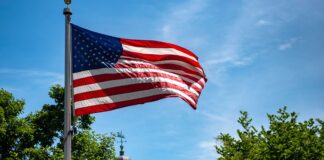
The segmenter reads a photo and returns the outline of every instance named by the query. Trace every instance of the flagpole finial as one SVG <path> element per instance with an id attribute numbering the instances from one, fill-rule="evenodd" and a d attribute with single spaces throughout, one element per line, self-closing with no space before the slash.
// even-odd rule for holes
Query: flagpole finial
<path id="1" fill-rule="evenodd" d="M 65 4 L 69 5 L 70 3 L 71 5 L 71 1 L 73 0 L 64 0 Z"/>
<path id="2" fill-rule="evenodd" d="M 66 15 L 72 15 L 72 13 L 70 9 L 71 8 L 66 7 L 68 8 L 64 8 L 63 14 Z M 70 17 L 68 18 L 69 20 L 70 22 Z"/>

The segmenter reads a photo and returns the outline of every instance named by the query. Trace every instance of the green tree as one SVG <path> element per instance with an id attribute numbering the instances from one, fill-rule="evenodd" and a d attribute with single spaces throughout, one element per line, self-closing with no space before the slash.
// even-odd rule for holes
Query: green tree
<path id="1" fill-rule="evenodd" d="M 220 154 L 220 160 L 252 159 L 271 159 L 314 160 L 324 160 L 324 122 L 319 119 L 310 119 L 303 122 L 297 122 L 297 115 L 295 112 L 289 113 L 287 111 L 287 107 L 278 110 L 278 114 L 268 114 L 269 123 L 269 127 L 267 130 L 263 125 L 259 131 L 253 126 L 251 125 L 252 119 L 249 118 L 247 112 L 241 112 L 241 116 L 238 121 L 244 130 L 237 130 L 238 138 L 236 139 L 228 134 L 221 134 L 215 139 L 221 143 L 221 145 L 216 146 L 217 153 Z"/>
<path id="2" fill-rule="evenodd" d="M 27 159 L 36 160 L 51 159 L 56 160 L 63 159 L 63 137 L 64 115 L 64 88 L 59 85 L 54 85 L 49 92 L 49 96 L 54 100 L 55 104 L 45 104 L 41 110 L 29 114 L 23 118 L 19 116 L 22 113 L 24 105 L 24 101 L 15 99 L 12 94 L 2 89 L 0 91 L 0 153 L 3 159 L 11 160 L 12 159 Z M 73 159 L 90 159 L 107 160 L 114 159 L 115 154 L 114 145 L 114 135 L 109 136 L 105 134 L 97 134 L 91 131 L 91 124 L 95 121 L 94 116 L 86 115 L 80 117 L 74 118 L 73 121 L 78 131 L 74 136 L 72 141 L 73 147 L 73 154 L 72 152 Z"/>
<path id="3" fill-rule="evenodd" d="M 23 100 L 19 100 L 14 98 L 12 94 L 8 92 L 3 89 L 0 89 L 0 153 L 2 157 L 11 157 L 11 159 L 21 159 L 22 157 L 21 155 L 24 148 L 31 147 L 29 140 L 34 138 L 32 134 L 34 132 L 34 128 L 32 128 L 30 123 L 24 119 L 19 117 L 23 110 L 24 102 Z"/>
<path id="4" fill-rule="evenodd" d="M 96 134 L 92 131 L 87 130 L 83 132 L 74 137 L 72 144 L 73 148 L 74 148 L 72 153 L 73 157 L 73 159 L 78 160 L 83 160 L 87 159 L 96 160 L 111 160 L 115 159 L 114 141 L 115 140 L 110 137 L 106 135 L 100 134 Z"/>

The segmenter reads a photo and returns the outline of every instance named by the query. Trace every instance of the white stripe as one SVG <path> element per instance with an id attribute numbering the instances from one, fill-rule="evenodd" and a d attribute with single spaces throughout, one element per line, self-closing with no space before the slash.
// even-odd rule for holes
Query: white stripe
<path id="1" fill-rule="evenodd" d="M 184 71 L 175 69 L 169 69 L 159 68 L 159 69 L 170 73 L 170 72 L 172 73 L 176 73 L 178 76 L 178 74 L 182 74 L 186 75 L 199 79 L 202 77 L 194 74 L 188 73 Z M 124 60 L 120 60 L 119 59 L 118 64 L 137 64 L 150 65 L 152 65 L 150 66 L 157 67 L 149 63 L 141 61 L 136 61 Z"/>
<path id="2" fill-rule="evenodd" d="M 93 76 L 104 74 L 108 74 L 125 73 L 143 73 L 147 72 L 147 73 L 151 72 L 155 72 L 165 74 L 179 78 L 187 82 L 188 82 L 202 90 L 202 86 L 196 82 L 188 78 L 184 77 L 183 76 L 168 72 L 158 69 L 139 68 L 100 68 L 102 69 L 97 69 L 84 71 L 73 73 L 73 80 L 75 80 L 88 77 Z M 205 81 L 203 80 L 205 79 L 201 78 L 203 82 Z"/>
<path id="3" fill-rule="evenodd" d="M 183 61 L 177 60 L 170 60 L 154 61 L 150 61 L 145 59 L 141 59 L 127 56 L 123 56 L 123 55 L 119 58 L 124 59 L 128 59 L 142 61 L 154 64 L 173 64 L 177 65 L 182 66 L 193 71 L 197 71 L 203 74 L 204 74 L 202 69 L 198 67 L 192 65 Z"/>
<path id="4" fill-rule="evenodd" d="M 111 96 L 89 99 L 81 101 L 75 102 L 74 106 L 76 110 L 77 109 L 86 107 L 91 106 L 103 104 L 108 104 L 120 102 L 124 101 L 131 100 L 148 97 L 156 95 L 168 94 L 168 93 L 181 95 L 182 96 L 193 104 L 196 104 L 196 102 L 191 98 L 182 92 L 178 90 L 170 88 L 155 88 L 153 89 L 145 90 L 143 91 L 139 91 L 122 94 Z"/>
<path id="5" fill-rule="evenodd" d="M 138 47 L 122 44 L 123 49 L 127 51 L 134 52 L 142 54 L 160 55 L 173 55 L 185 57 L 193 60 L 197 62 L 197 60 L 196 58 L 189 55 L 185 53 L 180 51 L 173 48 L 152 48 Z"/>
<path id="6" fill-rule="evenodd" d="M 199 96 L 199 93 L 197 91 L 185 84 L 168 78 L 162 77 L 145 77 L 141 78 L 131 78 L 123 79 L 113 80 L 97 83 L 90 84 L 77 87 L 74 88 L 74 94 L 84 93 L 87 92 L 110 88 L 127 85 L 136 84 L 150 83 L 159 82 L 164 82 L 176 85 L 196 95 L 197 96 Z"/>
<path id="7" fill-rule="evenodd" d="M 204 87 L 205 83 L 205 79 L 204 78 L 200 78 L 202 79 L 198 80 L 197 84 L 199 84 L 200 81 L 203 85 L 202 88 Z"/>

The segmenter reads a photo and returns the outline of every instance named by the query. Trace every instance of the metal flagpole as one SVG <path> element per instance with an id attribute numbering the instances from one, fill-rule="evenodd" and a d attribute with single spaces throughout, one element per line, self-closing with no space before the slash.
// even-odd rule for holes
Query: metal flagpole
<path id="1" fill-rule="evenodd" d="M 64 9 L 64 11 L 63 12 L 65 16 L 65 87 L 64 108 L 64 156 L 64 160 L 71 160 L 71 142 L 72 138 L 71 127 L 71 51 L 72 53 L 71 46 L 71 27 L 70 22 L 72 13 L 68 6 Z M 71 3 L 71 0 L 65 0 L 65 3 L 68 5 Z"/>

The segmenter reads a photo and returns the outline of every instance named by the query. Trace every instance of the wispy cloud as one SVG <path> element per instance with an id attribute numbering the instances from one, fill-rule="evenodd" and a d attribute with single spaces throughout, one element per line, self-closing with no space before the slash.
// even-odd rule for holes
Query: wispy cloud
<path id="1" fill-rule="evenodd" d="M 228 27 L 228 31 L 223 34 L 225 34 L 224 39 L 220 45 L 216 45 L 208 51 L 210 56 L 203 62 L 204 69 L 205 69 L 210 82 L 219 87 L 227 87 L 225 82 L 229 73 L 228 71 L 234 68 L 243 67 L 252 64 L 260 56 L 264 56 L 266 51 L 272 49 L 276 45 L 272 38 L 277 35 L 285 24 L 290 22 L 287 17 L 284 21 L 277 20 L 277 15 L 283 15 L 279 13 L 281 9 L 286 7 L 288 3 L 283 4 L 281 3 L 276 7 L 271 7 L 265 3 L 253 0 L 251 1 L 244 1 L 241 10 L 238 14 L 239 15 Z M 234 128 L 240 127 L 234 122 L 238 115 L 238 109 L 247 95 L 255 94 L 257 93 L 251 93 L 251 88 L 238 87 L 229 93 L 225 93 L 217 96 L 222 98 L 223 104 L 208 104 L 212 106 L 225 106 L 227 110 L 220 112 L 218 107 L 210 108 L 200 113 L 207 119 L 208 123 L 204 127 L 205 136 L 211 137 L 210 140 L 203 139 L 197 144 L 199 147 L 198 151 L 199 155 L 203 154 L 207 157 L 202 157 L 199 159 L 215 159 L 216 150 L 210 150 L 216 143 L 212 138 L 221 132 L 236 134 Z M 282 49 L 287 49 L 293 46 L 297 39 L 290 39 L 283 43 Z M 284 16 L 289 17 L 289 14 L 285 13 Z M 228 100 L 227 97 L 231 97 Z"/>
<path id="2" fill-rule="evenodd" d="M 52 84 L 58 83 L 61 84 L 63 83 L 64 77 L 62 74 L 54 72 L 44 71 L 39 70 L 23 69 L 14 69 L 4 68 L 0 68 L 0 74 L 3 76 L 9 76 L 22 77 L 27 78 L 31 80 L 36 80 L 36 81 L 45 79 L 49 81 Z"/>
<path id="3" fill-rule="evenodd" d="M 198 144 L 198 146 L 203 153 L 202 153 L 199 155 L 197 155 L 197 160 L 204 160 L 211 159 L 215 159 L 217 156 L 215 148 L 215 141 L 213 140 L 205 140 L 207 141 L 203 141 Z"/>
<path id="4" fill-rule="evenodd" d="M 194 28 L 194 25 L 198 25 L 194 21 L 202 17 L 202 15 L 201 15 L 206 7 L 208 6 L 209 0 L 190 0 L 186 2 L 179 5 L 173 6 L 165 13 L 168 13 L 161 20 L 158 25 L 158 30 L 163 40 L 176 43 L 183 42 L 192 47 L 196 47 L 203 43 L 204 41 L 201 35 L 201 37 L 189 36 L 192 34 L 186 34 L 188 33 L 190 29 Z M 159 35 L 159 39 L 161 38 Z"/>
<path id="5" fill-rule="evenodd" d="M 231 69 L 242 67 L 253 64 L 256 59 L 267 54 L 263 53 L 277 48 L 277 38 L 283 28 L 294 19 L 293 13 L 286 10 L 291 2 L 285 2 L 277 1 L 271 6 L 272 2 L 259 1 L 255 0 L 243 1 L 241 7 L 236 9 L 240 10 L 233 19 L 226 20 L 225 29 L 220 33 L 221 37 L 216 37 L 222 40 L 215 41 L 215 36 L 208 37 L 203 35 L 195 37 L 193 36 L 192 30 L 199 30 L 200 26 L 196 24 L 194 20 L 199 16 L 206 14 L 204 10 L 210 6 L 215 6 L 213 10 L 222 10 L 216 6 L 221 3 L 213 1 L 191 0 L 179 6 L 174 6 L 162 21 L 162 23 L 159 28 L 159 32 L 165 40 L 176 42 L 184 42 L 197 48 L 201 47 L 203 43 L 208 44 L 209 48 L 205 52 L 202 63 L 210 83 L 218 87 L 228 88 L 226 81 Z M 239 127 L 235 120 L 239 114 L 238 109 L 247 95 L 256 95 L 261 92 L 255 93 L 250 93 L 258 91 L 252 91 L 250 86 L 238 87 L 226 93 L 212 92 L 222 99 L 223 104 L 214 104 L 211 102 L 206 105 L 215 107 L 207 107 L 203 112 L 199 112 L 207 122 L 200 128 L 203 136 L 198 141 L 194 150 L 191 150 L 192 154 L 189 154 L 187 159 L 215 159 L 217 155 L 213 147 L 216 143 L 213 138 L 221 132 L 234 134 L 237 127 Z M 281 44 L 284 45 L 278 48 L 287 49 L 293 46 L 297 39 L 291 39 Z M 220 111 L 218 107 L 225 107 L 226 111 Z M 214 26 L 216 31 L 220 24 Z M 188 26 L 196 29 L 188 30 Z M 209 31 L 204 32 L 209 34 Z"/>
<path id="6" fill-rule="evenodd" d="M 227 27 L 229 28 L 224 38 L 223 43 L 211 49 L 209 55 L 211 55 L 207 60 L 203 62 L 203 66 L 205 67 L 207 75 L 211 81 L 209 81 L 221 87 L 228 70 L 232 68 L 245 66 L 253 62 L 259 51 L 250 49 L 246 46 L 251 46 L 252 44 L 256 44 L 258 37 L 259 31 L 254 28 L 258 26 L 252 24 L 267 25 L 271 22 L 260 19 L 261 15 L 256 13 L 254 8 L 257 8 L 253 2 L 246 1 L 242 8 L 238 18 L 234 19 L 231 26 Z"/>
<path id="7" fill-rule="evenodd" d="M 267 26 L 271 25 L 271 22 L 263 19 L 261 19 L 257 21 L 255 25 L 258 26 Z"/>
<path id="8" fill-rule="evenodd" d="M 199 113 L 204 117 L 208 119 L 208 120 L 221 122 L 224 123 L 231 123 L 231 119 L 227 116 L 225 115 L 221 115 L 207 112 L 203 111 L 199 111 L 201 112 L 197 112 Z"/>
<path id="9" fill-rule="evenodd" d="M 258 25 L 269 25 L 270 21 L 263 20 L 258 17 L 250 18 L 253 11 L 249 10 L 253 7 L 245 7 L 243 13 L 234 23 L 230 28 L 222 44 L 214 46 L 206 51 L 207 58 L 202 63 L 211 82 L 217 85 L 221 86 L 223 76 L 229 68 L 244 66 L 251 63 L 257 54 L 253 53 L 242 54 L 242 45 L 247 42 L 244 32 L 254 35 L 254 33 L 251 28 L 251 24 L 258 21 Z M 210 39 L 203 35 L 194 36 L 193 32 L 202 29 L 200 29 L 201 25 L 197 24 L 196 20 L 198 20 L 205 16 L 205 12 L 208 7 L 214 5 L 214 1 L 204 0 L 191 0 L 173 7 L 168 10 L 168 14 L 163 17 L 159 25 L 158 29 L 164 40 L 176 43 L 183 43 L 193 48 L 199 48 L 200 51 L 203 43 L 212 43 L 214 37 Z"/>
<path id="10" fill-rule="evenodd" d="M 282 51 L 292 48 L 295 43 L 298 39 L 296 38 L 289 38 L 291 39 L 287 40 L 286 41 L 279 45 L 278 45 L 277 49 L 278 47 L 278 50 Z"/>
<path id="11" fill-rule="evenodd" d="M 223 85 L 226 80 L 227 74 L 230 69 L 241 67 L 252 64 L 259 56 L 263 56 L 266 51 L 271 50 L 276 46 L 274 38 L 275 39 L 282 29 L 294 19 L 294 15 L 286 10 L 291 2 L 279 2 L 269 6 L 270 2 L 263 2 L 255 0 L 250 1 L 243 1 L 242 6 L 237 18 L 233 19 L 227 31 L 221 44 L 217 45 L 213 48 L 211 48 L 208 55 L 211 55 L 202 63 L 205 69 L 210 81 L 211 82 L 220 87 Z M 291 39 L 278 46 L 279 51 L 291 48 L 296 41 L 296 39 Z M 266 26 L 272 26 L 270 27 L 264 27 Z"/>

